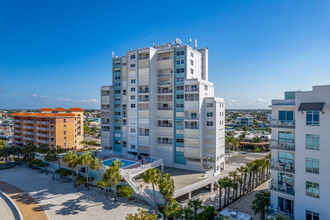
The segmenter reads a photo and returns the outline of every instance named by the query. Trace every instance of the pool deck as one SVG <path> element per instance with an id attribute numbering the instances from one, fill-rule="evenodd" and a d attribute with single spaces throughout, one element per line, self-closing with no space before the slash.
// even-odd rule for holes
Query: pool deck
<path id="1" fill-rule="evenodd" d="M 130 169 L 139 167 L 141 165 L 141 161 L 140 160 L 128 158 L 120 156 L 114 155 L 108 157 L 102 158 L 102 161 L 105 161 L 113 159 L 121 159 L 131 161 L 137 162 L 137 163 L 126 167 L 122 167 L 122 169 Z"/>

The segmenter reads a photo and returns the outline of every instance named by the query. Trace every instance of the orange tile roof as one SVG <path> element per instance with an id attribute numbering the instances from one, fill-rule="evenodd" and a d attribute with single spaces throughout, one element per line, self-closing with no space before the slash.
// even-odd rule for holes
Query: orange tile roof
<path id="1" fill-rule="evenodd" d="M 54 111 L 68 111 L 66 109 L 59 107 L 54 109 L 52 110 Z"/>
<path id="2" fill-rule="evenodd" d="M 38 110 L 40 111 L 53 111 L 53 109 L 49 108 L 45 107 L 47 108 L 42 108 Z"/>
<path id="3" fill-rule="evenodd" d="M 72 117 L 76 116 L 76 114 L 70 113 L 13 113 L 12 116 L 18 116 L 35 117 Z"/>
<path id="4" fill-rule="evenodd" d="M 68 111 L 77 112 L 83 112 L 84 110 L 80 108 L 71 108 L 69 109 L 68 110 Z"/>

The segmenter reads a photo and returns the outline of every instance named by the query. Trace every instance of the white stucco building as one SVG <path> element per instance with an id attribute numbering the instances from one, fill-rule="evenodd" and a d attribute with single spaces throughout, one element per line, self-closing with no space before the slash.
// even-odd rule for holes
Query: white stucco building
<path id="1" fill-rule="evenodd" d="M 272 109 L 272 119 L 271 123 L 272 135 L 271 149 L 272 159 L 270 167 L 271 169 L 271 213 L 278 212 L 283 214 L 288 213 L 295 219 L 330 219 L 329 203 L 330 201 L 330 193 L 329 174 L 330 162 L 329 158 L 330 154 L 330 86 L 314 86 L 312 91 L 302 92 L 286 92 L 284 100 L 273 100 L 271 105 Z"/>
<path id="2" fill-rule="evenodd" d="M 101 143 L 105 152 L 117 152 L 145 157 L 155 157 L 162 158 L 166 166 L 199 171 L 213 171 L 218 174 L 224 166 L 225 143 L 224 142 L 225 104 L 223 99 L 214 97 L 214 85 L 208 81 L 208 48 L 198 48 L 186 45 L 181 47 L 181 43 L 178 39 L 176 43 L 172 43 L 128 51 L 125 56 L 113 58 L 112 86 L 102 86 L 101 91 L 101 116 L 102 130 Z"/>

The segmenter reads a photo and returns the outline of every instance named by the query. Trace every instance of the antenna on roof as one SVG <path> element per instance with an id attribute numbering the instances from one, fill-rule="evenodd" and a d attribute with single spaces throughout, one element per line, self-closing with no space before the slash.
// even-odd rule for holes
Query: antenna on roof
<path id="1" fill-rule="evenodd" d="M 189 38 L 189 47 L 191 43 L 191 38 Z"/>
<path id="2" fill-rule="evenodd" d="M 195 39 L 195 43 L 194 46 L 196 50 L 197 47 L 197 39 Z"/>
<path id="3" fill-rule="evenodd" d="M 181 40 L 178 38 L 177 37 L 175 41 L 176 45 L 182 46 L 181 45 Z"/>
<path id="4" fill-rule="evenodd" d="M 114 58 L 114 51 L 112 51 L 112 58 Z"/>

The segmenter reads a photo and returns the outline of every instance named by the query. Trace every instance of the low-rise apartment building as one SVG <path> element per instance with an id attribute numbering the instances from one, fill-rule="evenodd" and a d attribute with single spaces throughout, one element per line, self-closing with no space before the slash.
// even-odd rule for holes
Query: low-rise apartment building
<path id="1" fill-rule="evenodd" d="M 52 147 L 59 145 L 64 148 L 71 149 L 78 149 L 84 147 L 80 142 L 84 140 L 84 126 L 83 118 L 84 110 L 80 108 L 72 108 L 68 109 L 60 108 L 53 109 L 49 108 L 43 108 L 38 111 L 40 112 L 30 113 L 13 113 L 12 115 L 14 120 L 13 129 L 14 133 L 13 138 L 13 144 L 24 145 L 28 143 L 32 143 L 37 146 L 41 144 L 46 144 Z"/>

